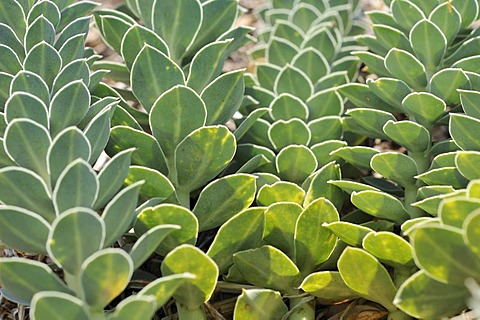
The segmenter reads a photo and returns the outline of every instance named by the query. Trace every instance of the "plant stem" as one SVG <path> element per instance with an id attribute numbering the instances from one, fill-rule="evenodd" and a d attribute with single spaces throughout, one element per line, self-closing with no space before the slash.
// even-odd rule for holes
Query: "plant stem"
<path id="1" fill-rule="evenodd" d="M 177 189 L 176 192 L 177 198 L 181 206 L 186 208 L 190 210 L 190 194 L 188 191 L 184 191 L 180 189 Z"/>
<path id="2" fill-rule="evenodd" d="M 75 292 L 78 298 L 82 300 L 85 300 L 84 293 L 82 289 L 80 281 L 80 277 L 77 275 L 73 275 L 65 271 L 64 273 L 64 277 L 65 281 L 66 282 L 68 287 Z"/>
<path id="3" fill-rule="evenodd" d="M 417 198 L 417 196 L 418 188 L 416 184 L 412 184 L 405 187 L 404 205 L 411 219 L 416 218 L 426 215 L 425 214 L 420 208 L 415 207 L 411 205 L 412 203 L 416 202 Z"/>
<path id="4" fill-rule="evenodd" d="M 425 215 L 424 211 L 411 205 L 412 203 L 416 202 L 417 198 L 418 189 L 422 187 L 424 184 L 422 181 L 417 179 L 417 181 L 405 187 L 404 205 L 408 212 L 411 218 L 417 218 Z M 427 150 L 423 152 L 409 152 L 409 156 L 415 161 L 417 168 L 417 174 L 421 174 L 427 171 L 430 166 L 430 158 L 424 155 L 428 153 L 428 150 Z"/>
<path id="5" fill-rule="evenodd" d="M 313 300 L 306 302 L 300 297 L 296 297 L 294 298 L 290 298 L 290 309 L 292 309 L 292 312 L 288 318 L 288 320 L 315 320 L 315 300 Z"/>
<path id="6" fill-rule="evenodd" d="M 207 319 L 204 307 L 202 305 L 197 308 L 191 309 L 187 308 L 184 304 L 180 303 L 177 300 L 176 304 L 178 313 L 179 320 L 205 320 Z"/>
<path id="7" fill-rule="evenodd" d="M 397 288 L 398 288 L 414 273 L 406 268 L 398 269 L 400 268 L 395 268 L 394 271 L 394 283 Z"/>

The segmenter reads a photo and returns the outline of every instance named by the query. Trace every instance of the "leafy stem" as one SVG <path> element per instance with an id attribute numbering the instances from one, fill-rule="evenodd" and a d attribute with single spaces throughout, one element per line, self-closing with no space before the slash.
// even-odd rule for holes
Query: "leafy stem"
<path id="1" fill-rule="evenodd" d="M 205 320 L 207 319 L 205 311 L 203 305 L 197 308 L 191 309 L 187 308 L 187 306 L 177 301 L 176 303 L 179 319 L 186 320 Z"/>

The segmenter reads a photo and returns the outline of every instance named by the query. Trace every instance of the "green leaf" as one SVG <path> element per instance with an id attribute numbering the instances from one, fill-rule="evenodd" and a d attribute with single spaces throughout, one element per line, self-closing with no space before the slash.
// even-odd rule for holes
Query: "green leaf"
<path id="1" fill-rule="evenodd" d="M 383 25 L 373 25 L 373 31 L 376 38 L 374 38 L 366 45 L 369 47 L 373 47 L 375 53 L 382 55 L 386 55 L 391 48 L 410 52 L 412 51 L 410 43 L 408 39 L 405 34 L 396 28 L 387 25 Z M 391 73 L 388 69 L 387 66 L 387 70 Z M 369 38 L 363 39 L 365 40 Z"/>
<path id="2" fill-rule="evenodd" d="M 59 320 L 64 319 L 81 320 L 89 318 L 88 312 L 84 302 L 74 296 L 59 292 L 49 291 L 45 291 L 35 294 L 31 302 L 30 317 L 35 320 L 46 319 Z M 41 3 L 48 3 L 46 1 Z"/>
<path id="3" fill-rule="evenodd" d="M 105 223 L 106 230 L 105 231 L 105 240 L 104 247 L 109 246 L 116 241 L 131 228 L 135 217 L 135 210 L 137 203 L 139 191 L 143 182 L 137 182 L 127 187 L 121 191 L 111 200 L 102 213 L 102 219 Z"/>
<path id="4" fill-rule="evenodd" d="M 210 126 L 208 127 L 203 127 L 194 131 L 185 138 L 178 146 L 175 151 L 175 166 L 177 171 L 178 185 L 181 189 L 189 192 L 203 185 L 219 174 L 228 164 L 233 158 L 236 148 L 236 142 L 232 133 L 224 126 Z"/>
<path id="5" fill-rule="evenodd" d="M 180 61 L 188 48 L 192 44 L 200 29 L 203 18 L 203 14 L 201 4 L 199 0 L 180 0 L 175 2 L 158 0 L 153 3 L 152 12 L 152 16 L 153 30 L 169 45 L 171 56 L 175 61 Z"/>
<path id="6" fill-rule="evenodd" d="M 74 208 L 62 213 L 54 222 L 52 226 L 47 244 L 47 250 L 50 256 L 55 262 L 59 266 L 71 275 L 77 275 L 80 271 L 82 265 L 85 260 L 100 249 L 103 246 L 105 238 L 105 225 L 96 212 L 86 208 Z"/>
<path id="7" fill-rule="evenodd" d="M 221 225 L 238 213 L 246 209 L 253 203 L 256 193 L 255 176 L 244 174 L 235 174 L 215 180 L 203 189 L 194 207 L 193 212 L 198 218 L 201 231 L 212 229 Z"/>
<path id="8" fill-rule="evenodd" d="M 480 230 L 479 226 L 480 216 L 477 210 L 468 215 L 465 220 L 462 227 L 464 231 L 464 240 L 468 247 L 473 252 L 478 256 L 480 252 L 480 246 L 478 245 L 478 241 L 480 233 L 479 230 Z"/>
<path id="9" fill-rule="evenodd" d="M 259 248 L 242 251 L 235 254 L 233 258 L 235 265 L 248 282 L 254 285 L 283 292 L 289 294 L 296 294 L 301 281 L 301 276 L 299 270 L 291 260 L 281 251 L 271 246 L 263 246 Z"/>
<path id="10" fill-rule="evenodd" d="M 121 293 L 122 293 L 127 286 L 133 273 L 133 263 L 128 254 L 121 249 L 113 248 L 99 250 L 84 261 L 80 275 L 80 283 L 86 298 L 85 301 L 94 309 L 101 310 L 110 302 Z"/>
<path id="11" fill-rule="evenodd" d="M 63 5 L 63 7 L 57 0 L 56 2 L 57 6 L 62 10 L 61 14 L 61 18 L 59 23 L 57 26 L 57 31 L 60 32 L 67 26 L 74 21 L 91 13 L 93 9 L 95 9 L 99 4 L 91 1 L 86 1 L 78 2 L 71 4 L 67 6 Z"/>
<path id="12" fill-rule="evenodd" d="M 380 98 L 370 89 L 368 85 L 364 84 L 356 83 L 341 84 L 337 89 L 344 97 L 348 98 L 351 103 L 360 108 L 370 108 L 374 107 L 376 109 L 386 111 L 391 108 L 385 108 L 385 102 Z"/>
<path id="13" fill-rule="evenodd" d="M 374 231 L 370 228 L 365 226 L 343 221 L 337 221 L 339 222 L 324 223 L 323 226 L 327 228 L 333 232 L 341 241 L 349 245 L 356 247 L 362 247 L 362 240 L 370 233 Z"/>
<path id="14" fill-rule="evenodd" d="M 24 41 L 25 45 L 25 49 L 27 52 L 37 44 L 43 41 L 51 45 L 53 45 L 55 38 L 55 28 L 53 24 L 49 20 L 43 16 L 40 16 L 34 21 L 30 23 L 25 35 L 25 39 Z"/>
<path id="15" fill-rule="evenodd" d="M 15 119 L 10 123 L 5 132 L 4 144 L 7 154 L 20 166 L 33 170 L 45 178 L 47 177 L 47 169 L 46 158 L 48 149 L 51 143 L 50 137 L 47 131 L 44 127 L 29 119 Z"/>
<path id="16" fill-rule="evenodd" d="M 341 179 L 341 175 L 340 166 L 334 162 L 331 162 L 326 165 L 320 169 L 315 172 L 311 178 L 311 181 L 307 189 L 307 193 L 305 197 L 304 206 L 307 206 L 315 200 L 319 198 L 324 197 L 333 203 L 337 209 L 341 208 L 343 204 L 343 193 L 340 188 L 328 183 L 328 181 L 333 180 L 337 180 Z"/>
<path id="17" fill-rule="evenodd" d="M 355 108 L 355 109 L 348 110 L 346 114 L 350 116 L 365 130 L 370 133 L 371 136 L 378 138 L 388 138 L 385 134 L 382 129 L 384 125 L 390 121 L 396 121 L 395 117 L 389 112 L 382 111 L 373 109 L 361 108 Z"/>
<path id="18" fill-rule="evenodd" d="M 452 68 L 461 69 L 467 72 L 479 73 L 480 72 L 478 64 L 480 57 L 479 55 L 475 55 L 470 57 L 464 58 L 456 62 L 452 65 Z"/>
<path id="19" fill-rule="evenodd" d="M 456 0 L 452 0 L 452 5 L 458 10 L 462 17 L 462 22 L 461 27 L 464 28 L 468 28 L 477 18 L 479 11 L 479 5 L 477 1 L 472 0 L 460 1 Z"/>
<path id="20" fill-rule="evenodd" d="M 135 96 L 145 109 L 150 111 L 158 97 L 166 91 L 177 85 L 185 85 L 184 75 L 180 67 L 162 52 L 155 48 L 146 44 L 137 56 L 131 68 L 131 80 L 132 90 Z"/>
<path id="21" fill-rule="evenodd" d="M 406 0 L 399 0 L 391 3 L 391 8 L 392 14 L 396 22 L 404 29 L 409 30 L 420 20 L 425 17 L 421 9 L 416 6 L 413 2 Z"/>
<path id="22" fill-rule="evenodd" d="M 133 24 L 123 36 L 121 44 L 121 53 L 127 65 L 131 70 L 133 63 L 145 44 L 147 44 L 152 47 L 162 52 L 167 56 L 169 56 L 169 50 L 162 38 L 149 29 L 137 24 Z"/>
<path id="23" fill-rule="evenodd" d="M 35 96 L 44 102 L 47 107 L 50 103 L 50 95 L 48 86 L 42 78 L 38 75 L 32 72 L 28 71 L 22 71 L 17 73 L 11 82 L 11 87 L 9 84 L 10 89 L 12 94 L 19 91 L 29 93 Z"/>
<path id="24" fill-rule="evenodd" d="M 459 90 L 461 101 L 462 107 L 466 115 L 478 119 L 480 119 L 480 110 L 478 105 L 476 102 L 480 95 L 480 92 L 475 91 L 463 90 Z"/>
<path id="25" fill-rule="evenodd" d="M 84 64 L 88 67 L 85 61 L 80 60 L 84 57 L 84 52 L 85 34 L 80 34 L 76 36 L 71 38 L 60 48 L 59 53 L 62 59 L 65 63 L 65 66 L 57 77 L 57 79 L 62 78 L 67 78 L 66 74 L 68 69 L 72 69 L 76 66 Z M 84 72 L 84 69 L 77 68 L 77 73 Z M 63 80 L 62 85 L 67 84 L 67 81 Z M 70 79 L 73 79 L 74 74 L 70 74 Z M 55 89 L 55 82 L 54 87 Z"/>
<path id="26" fill-rule="evenodd" d="M 338 43 L 331 31 L 327 28 L 318 28 L 309 34 L 302 44 L 301 48 L 310 48 L 308 47 L 317 48 L 321 48 L 321 51 L 328 62 L 332 61 L 338 53 Z"/>
<path id="27" fill-rule="evenodd" d="M 363 298 L 376 302 L 382 305 L 390 311 L 395 311 L 396 309 L 392 302 L 397 290 L 387 270 L 378 261 L 374 256 L 360 249 L 347 247 L 338 261 L 338 267 L 341 276 L 347 286 Z"/>
<path id="28" fill-rule="evenodd" d="M 112 129 L 110 135 L 110 139 L 107 146 L 107 154 L 112 155 L 118 153 L 118 152 L 132 148 L 136 148 L 132 155 L 132 164 L 139 165 L 158 170 L 163 173 L 167 173 L 165 158 L 162 151 L 154 137 L 142 131 L 123 126 L 117 126 Z"/>
<path id="29" fill-rule="evenodd" d="M 456 166 L 460 173 L 469 180 L 480 179 L 480 172 L 476 164 L 477 164 L 480 159 L 480 153 L 475 151 L 462 151 L 457 153 L 455 160 Z"/>
<path id="30" fill-rule="evenodd" d="M 300 287 L 304 291 L 318 298 L 323 302 L 327 303 L 338 302 L 353 299 L 359 296 L 349 288 L 344 282 L 339 272 L 333 271 L 320 271 L 322 272 L 313 273 L 307 276 L 303 281 Z"/>
<path id="31" fill-rule="evenodd" d="M 122 39 L 127 32 L 133 24 L 129 19 L 125 19 L 118 16 L 108 14 L 104 14 L 100 13 L 95 14 L 95 16 L 97 25 L 100 25 L 99 29 L 101 33 L 106 44 L 110 46 L 115 52 L 121 52 Z"/>
<path id="32" fill-rule="evenodd" d="M 115 104 L 104 109 L 95 116 L 90 122 L 84 130 L 84 133 L 88 139 L 90 143 L 92 152 L 89 162 L 91 164 L 95 163 L 105 148 L 109 140 L 110 124 L 111 119 L 115 110 Z"/>
<path id="33" fill-rule="evenodd" d="M 282 120 L 287 121 L 293 118 L 297 118 L 306 121 L 308 118 L 309 110 L 306 104 L 301 100 L 295 96 L 287 93 L 284 93 L 275 98 L 272 102 L 270 106 L 270 116 L 275 120 Z"/>
<path id="34" fill-rule="evenodd" d="M 190 57 L 202 47 L 217 40 L 236 39 L 242 38 L 243 34 L 242 27 L 235 29 L 230 29 L 237 18 L 238 12 L 238 3 L 234 0 L 229 0 L 225 1 L 202 1 L 202 6 L 203 16 L 200 28 L 197 33 L 193 42 L 188 49 L 187 54 Z M 239 48 L 235 49 L 235 40 L 229 47 L 227 51 L 233 50 L 234 51 Z"/>
<path id="35" fill-rule="evenodd" d="M 415 177 L 418 173 L 416 162 L 408 156 L 400 153 L 394 152 L 387 152 L 378 154 L 372 157 L 371 164 L 372 169 L 384 177 L 397 183 L 403 186 L 403 187 L 410 186 L 415 184 Z"/>
<path id="36" fill-rule="evenodd" d="M 416 177 L 424 182 L 429 185 L 438 185 L 451 186 L 457 189 L 465 188 L 469 181 L 463 177 L 461 173 L 454 167 L 445 167 L 431 170 L 424 173 Z"/>
<path id="37" fill-rule="evenodd" d="M 384 192 L 372 191 L 367 190 L 356 193 L 352 193 L 351 200 L 354 205 L 361 210 L 375 217 L 382 218 L 393 221 L 398 224 L 401 224 L 410 218 L 403 204 L 396 198 Z"/>
<path id="38" fill-rule="evenodd" d="M 94 205 L 95 209 L 103 208 L 108 201 L 116 194 L 121 187 L 125 178 L 129 171 L 129 167 L 134 149 L 128 149 L 121 152 L 114 156 L 105 166 L 98 175 L 99 187 L 98 195 Z"/>
<path id="39" fill-rule="evenodd" d="M 469 90 L 471 86 L 470 81 L 468 77 L 465 72 L 461 69 L 446 68 L 434 74 L 430 81 L 431 92 L 442 99 L 448 104 L 460 104 L 460 96 L 457 90 L 460 89 L 464 89 Z"/>
<path id="40" fill-rule="evenodd" d="M 90 106 L 90 95 L 87 86 L 80 80 L 71 83 L 59 90 L 53 98 L 50 107 L 50 131 L 55 137 L 60 131 L 69 126 L 75 126 L 82 120 L 87 113 Z"/>
<path id="41" fill-rule="evenodd" d="M 352 51 L 351 54 L 361 59 L 361 61 L 364 61 L 366 65 L 366 70 L 375 74 L 376 74 L 381 77 L 390 75 L 389 71 L 386 68 L 384 64 L 384 58 L 381 56 L 371 52 L 363 51 Z"/>
<path id="42" fill-rule="evenodd" d="M 13 76 L 14 75 L 21 70 L 22 70 L 22 65 L 20 61 L 18 56 L 12 49 L 5 45 L 0 45 L 0 53 L 2 56 L 2 60 L 0 63 L 0 69 L 3 73 L 4 72 Z"/>
<path id="43" fill-rule="evenodd" d="M 305 146 L 299 145 L 291 145 L 282 149 L 276 157 L 276 166 L 279 176 L 284 180 L 285 180 L 297 183 L 301 183 L 317 169 L 317 161 L 313 152 Z"/>
<path id="44" fill-rule="evenodd" d="M 136 271 L 151 255 L 164 239 L 168 236 L 175 230 L 181 229 L 181 226 L 175 225 L 163 224 L 154 227 L 150 229 L 146 232 L 136 241 L 131 250 L 129 254 L 133 262 L 133 267 Z"/>
<path id="45" fill-rule="evenodd" d="M 233 255 L 238 252 L 249 249 L 256 248 L 262 241 L 264 225 L 264 215 L 265 209 L 261 208 L 249 208 L 232 217 L 221 226 L 213 242 L 207 252 L 207 255 L 211 257 L 217 264 L 221 274 L 224 274 L 233 264 Z"/>
<path id="46" fill-rule="evenodd" d="M 337 161 L 341 161 L 339 158 L 331 154 L 335 151 L 347 145 L 346 142 L 338 140 L 330 140 L 313 145 L 310 149 L 314 154 L 316 158 L 318 163 L 317 167 L 322 167 L 330 162 L 335 160 Z"/>
<path id="47" fill-rule="evenodd" d="M 388 53 L 385 58 L 385 65 L 388 71 L 394 76 L 398 78 L 406 83 L 411 87 L 416 90 L 420 91 L 424 90 L 427 85 L 427 80 L 425 74 L 425 68 L 419 60 L 415 56 L 408 52 L 400 49 L 392 48 Z M 407 64 L 410 68 L 404 68 Z"/>
<path id="48" fill-rule="evenodd" d="M 154 296 L 156 299 L 156 305 L 158 309 L 165 304 L 171 297 L 176 291 L 179 286 L 183 284 L 187 280 L 191 280 L 196 278 L 196 276 L 190 273 L 182 273 L 168 276 L 164 276 L 155 280 L 151 282 L 140 291 L 136 296 Z"/>
<path id="49" fill-rule="evenodd" d="M 39 214 L 48 222 L 52 222 L 56 217 L 49 190 L 45 182 L 35 173 L 26 169 L 18 167 L 8 167 L 0 170 L 0 201 L 7 205 L 17 206 Z"/>
<path id="50" fill-rule="evenodd" d="M 296 203 L 300 205 L 304 202 L 305 196 L 305 191 L 297 185 L 293 183 L 284 181 L 280 181 L 272 184 L 267 184 L 261 187 L 258 193 L 256 202 L 260 205 L 267 206 L 279 202 L 291 202 Z"/>
<path id="51" fill-rule="evenodd" d="M 335 90 L 324 90 L 315 94 L 306 101 L 309 111 L 309 119 L 311 120 L 318 119 L 325 116 L 337 116 L 342 114 L 344 109 L 344 105 L 343 100 L 340 94 Z"/>
<path id="52" fill-rule="evenodd" d="M 371 169 L 370 164 L 373 156 L 379 153 L 379 151 L 375 149 L 367 147 L 357 146 L 351 147 L 349 146 L 347 147 L 340 148 L 332 152 L 332 154 L 343 159 L 348 162 L 354 166 L 370 170 Z"/>
<path id="53" fill-rule="evenodd" d="M 456 145 L 458 145 L 462 150 L 475 151 L 480 151 L 480 145 L 478 140 L 475 136 L 476 129 L 480 127 L 480 121 L 472 117 L 466 115 L 460 114 L 451 114 L 450 118 L 449 129 L 451 135 Z"/>
<path id="54" fill-rule="evenodd" d="M 277 95 L 284 93 L 289 93 L 305 101 L 313 94 L 313 85 L 311 81 L 305 73 L 299 69 L 293 66 L 287 65 L 282 70 L 277 77 L 276 82 L 275 80 L 274 90 Z"/>
<path id="55" fill-rule="evenodd" d="M 427 128 L 429 128 L 439 119 L 443 116 L 446 110 L 446 105 L 444 101 L 436 96 L 430 93 L 426 92 L 415 92 L 408 95 L 402 102 L 403 107 L 413 116 L 416 122 Z"/>
<path id="56" fill-rule="evenodd" d="M 281 67 L 286 65 L 291 62 L 299 50 L 297 46 L 295 46 L 292 42 L 285 39 L 280 38 L 276 37 L 272 37 L 272 38 L 266 48 L 266 61 L 271 64 Z"/>
<path id="57" fill-rule="evenodd" d="M 390 78 L 380 78 L 376 80 L 367 79 L 367 84 L 371 91 L 376 95 L 393 107 L 395 108 L 395 111 L 404 112 L 402 106 L 402 102 L 406 96 L 410 94 L 412 90 L 406 83 L 401 80 Z"/>
<path id="58" fill-rule="evenodd" d="M 444 2 L 436 7 L 431 13 L 428 19 L 438 27 L 439 27 L 446 37 L 448 45 L 451 45 L 455 39 L 460 29 L 462 21 L 462 17 L 455 7 L 451 6 L 449 2 Z"/>
<path id="59" fill-rule="evenodd" d="M 445 283 L 457 285 L 463 285 L 466 278 L 472 277 L 478 281 L 479 277 L 475 270 L 478 268 L 480 263 L 465 244 L 462 232 L 458 229 L 446 226 L 433 226 L 427 225 L 415 229 L 411 236 L 412 241 L 412 245 L 414 249 L 416 262 L 429 276 L 438 281 Z"/>
<path id="60" fill-rule="evenodd" d="M 5 121 L 8 123 L 12 122 L 15 119 L 26 118 L 31 120 L 41 125 L 46 128 L 50 127 L 49 126 L 49 119 L 47 107 L 40 99 L 33 95 L 28 93 L 22 92 L 14 92 L 8 99 L 5 103 L 5 109 L 4 107 L 5 117 Z"/>
<path id="61" fill-rule="evenodd" d="M 170 224 L 179 225 L 182 229 L 174 231 L 166 237 L 156 250 L 160 255 L 164 256 L 182 244 L 195 244 L 198 232 L 198 221 L 194 215 L 187 209 L 177 205 L 169 204 L 162 204 L 152 208 L 144 209 L 138 216 L 134 226 L 135 234 L 140 235 L 145 233 L 150 229 L 159 225 Z"/>
<path id="62" fill-rule="evenodd" d="M 416 318 L 430 319 L 453 316 L 458 314 L 466 308 L 466 301 L 468 292 L 465 286 L 457 286 L 446 284 L 436 281 L 430 277 L 423 271 L 419 271 L 404 282 L 401 286 L 393 302 L 397 306 L 403 311 Z"/>
<path id="63" fill-rule="evenodd" d="M 3 206 L 0 210 L 0 228 L 2 232 L 0 236 L 0 240 L 9 247 L 29 253 L 46 254 L 46 245 L 50 228 L 49 223 L 37 214 L 19 207 L 9 206 Z"/>
<path id="64" fill-rule="evenodd" d="M 292 119 L 287 121 L 281 120 L 276 121 L 268 130 L 268 135 L 269 139 L 276 150 L 280 150 L 290 145 L 308 145 L 311 139 L 311 133 L 305 122 L 298 119 Z"/>
<path id="65" fill-rule="evenodd" d="M 141 17 L 142 17 L 147 28 L 152 29 L 152 8 L 155 0 L 136 1 L 136 0 L 135 1 L 137 7 Z"/>
<path id="66" fill-rule="evenodd" d="M 23 61 L 25 57 L 25 51 L 22 43 L 15 33 L 15 32 L 11 27 L 6 24 L 0 22 L 0 32 L 2 35 L 2 39 L 0 39 L 0 44 L 10 48 L 11 49 L 16 53 L 20 61 Z"/>
<path id="67" fill-rule="evenodd" d="M 140 296 L 136 295 L 133 295 L 123 300 L 115 307 L 115 311 L 107 315 L 107 320 L 124 320 L 128 319 L 135 320 L 149 319 L 153 317 L 155 313 L 157 305 L 155 297 L 151 295 Z"/>
<path id="68" fill-rule="evenodd" d="M 345 180 L 332 180 L 327 182 L 340 188 L 347 193 L 350 194 L 354 192 L 358 192 L 362 191 L 369 190 L 379 191 L 379 189 L 369 185 L 353 181 Z"/>
<path id="69" fill-rule="evenodd" d="M 196 53 L 190 65 L 188 74 L 187 85 L 198 93 L 201 93 L 207 85 L 221 73 L 226 57 L 226 49 L 233 40 L 228 40 L 224 41 L 219 41 L 208 44 Z"/>
<path id="70" fill-rule="evenodd" d="M 270 91 L 274 90 L 275 79 L 276 79 L 281 70 L 281 68 L 273 64 L 269 63 L 263 63 L 259 62 L 256 66 L 256 77 L 261 87 Z"/>
<path id="71" fill-rule="evenodd" d="M 13 0 L 4 0 L 0 5 L 0 22 L 5 24 L 11 27 L 17 34 L 20 39 L 23 39 L 26 29 L 26 25 L 27 23 L 25 14 L 23 9 L 21 5 L 17 1 Z"/>
<path id="72" fill-rule="evenodd" d="M 13 257 L 9 257 L 7 258 L 0 258 L 0 282 L 2 283 L 2 287 L 15 297 L 24 301 L 31 301 L 33 297 L 37 292 L 46 291 L 55 291 L 69 294 L 73 293 L 52 270 L 52 269 L 43 263 L 23 258 Z"/>
<path id="73" fill-rule="evenodd" d="M 87 208 L 92 207 L 98 195 L 99 183 L 95 173 L 89 164 L 84 159 L 77 159 L 66 167 L 59 177 L 53 193 L 53 199 L 57 214 L 59 214 L 69 209 L 76 207 L 85 207 Z"/>
<path id="74" fill-rule="evenodd" d="M 5 105 L 6 102 L 10 96 L 10 88 L 12 81 L 13 77 L 9 74 L 4 72 L 0 72 L 0 105 Z"/>
<path id="75" fill-rule="evenodd" d="M 234 316 L 234 320 L 248 319 L 255 320 L 272 320 L 279 319 L 288 312 L 288 308 L 283 302 L 281 294 L 278 292 L 265 289 L 251 289 L 249 290 L 243 290 L 241 295 L 239 296 L 235 305 Z"/>
<path id="76" fill-rule="evenodd" d="M 62 65 L 62 61 L 60 56 L 56 49 L 49 44 L 45 42 L 41 42 L 34 46 L 28 53 L 25 60 L 24 65 L 24 70 L 33 72 L 40 76 L 51 89 L 53 82 L 55 78 L 58 74 L 60 70 Z"/>
<path id="77" fill-rule="evenodd" d="M 206 125 L 216 124 L 224 124 L 231 119 L 240 107 L 243 99 L 245 89 L 244 78 L 244 70 L 235 70 L 237 71 L 228 72 L 222 75 L 209 84 L 201 93 L 201 97 L 205 103 L 207 112 Z"/>
<path id="78" fill-rule="evenodd" d="M 177 86 L 162 94 L 154 104 L 151 110 L 149 121 L 152 132 L 168 160 L 173 162 L 174 153 L 176 148 L 181 141 L 193 131 L 205 125 L 206 118 L 207 114 L 205 105 L 201 98 L 194 91 L 188 87 L 182 86 Z"/>
<path id="79" fill-rule="evenodd" d="M 140 189 L 140 202 L 144 202 L 149 199 L 156 198 L 168 199 L 175 192 L 174 187 L 170 181 L 162 174 L 156 170 L 144 167 L 138 166 L 131 166 L 125 179 L 125 184 L 130 185 L 135 183 L 139 181 L 144 181 L 144 183 Z"/>
<path id="80" fill-rule="evenodd" d="M 442 224 L 450 226 L 461 229 L 464 222 L 472 212 L 479 208 L 480 208 L 480 200 L 474 198 L 458 197 L 454 197 L 452 198 L 448 198 L 441 202 L 438 211 L 438 215 L 442 223 Z"/>
<path id="81" fill-rule="evenodd" d="M 193 309 L 197 308 L 210 299 L 211 295 L 213 294 L 219 273 L 218 268 L 213 260 L 199 249 L 190 245 L 182 245 L 177 247 L 166 256 L 162 263 L 161 270 L 164 276 L 186 272 L 195 275 L 195 279 L 187 279 L 177 290 L 173 297 L 188 308 Z"/>
<path id="82" fill-rule="evenodd" d="M 440 28 L 428 20 L 424 19 L 415 24 L 410 33 L 410 41 L 417 57 L 422 62 L 426 69 L 432 72 L 436 70 L 441 63 L 447 48 L 447 40 Z"/>
<path id="83" fill-rule="evenodd" d="M 313 6 L 306 4 L 300 4 L 297 6 L 295 6 L 290 18 L 293 23 L 301 28 L 305 32 L 309 31 L 310 27 L 316 20 L 320 16 L 320 12 Z"/>
<path id="84" fill-rule="evenodd" d="M 296 221 L 294 241 L 295 255 L 295 262 L 304 276 L 318 269 L 320 265 L 328 259 L 335 247 L 337 240 L 335 235 L 328 229 L 323 226 L 324 223 L 331 223 L 339 220 L 339 215 L 333 204 L 328 200 L 324 198 L 320 198 L 311 203 L 300 215 Z"/>
<path id="85" fill-rule="evenodd" d="M 342 139 L 343 135 L 343 128 L 342 119 L 338 116 L 326 116 L 316 120 L 311 121 L 308 126 L 312 134 L 311 140 L 309 144 L 311 145 L 330 140 L 338 140 Z"/>
<path id="86" fill-rule="evenodd" d="M 294 58 L 291 63 L 297 68 L 304 72 L 309 78 L 314 84 L 321 78 L 325 76 L 330 73 L 330 66 L 328 62 L 322 53 L 314 48 L 310 47 L 298 53 Z M 278 23 L 277 27 L 281 25 Z"/>
<path id="87" fill-rule="evenodd" d="M 293 259 L 295 254 L 295 250 L 294 241 L 296 222 L 303 210 L 301 206 L 292 202 L 282 202 L 280 203 L 275 203 L 268 207 L 265 213 L 265 227 L 263 234 L 263 238 L 266 242 L 266 243 L 271 245 L 278 249 L 282 250 L 285 254 Z"/>
<path id="88" fill-rule="evenodd" d="M 366 235 L 363 240 L 363 248 L 382 262 L 395 268 L 411 268 L 415 266 L 413 259 L 412 252 L 413 249 L 407 241 L 393 233 L 392 232 L 381 232 L 372 232 Z"/>
<path id="89" fill-rule="evenodd" d="M 424 152 L 428 150 L 431 144 L 431 140 L 429 131 L 424 127 L 412 121 L 394 121 L 390 120 L 382 127 L 385 134 L 394 141 L 403 146 L 408 150 L 412 152 Z"/>

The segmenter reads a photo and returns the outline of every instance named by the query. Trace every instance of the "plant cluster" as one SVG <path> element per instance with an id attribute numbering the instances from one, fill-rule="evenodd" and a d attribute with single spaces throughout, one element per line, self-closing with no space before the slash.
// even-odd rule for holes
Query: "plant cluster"
<path id="1" fill-rule="evenodd" d="M 236 0 L 125 0 L 116 10 L 96 10 L 95 2 L 68 0 L 1 0 L 0 13 L 0 241 L 7 254 L 0 258 L 0 292 L 5 299 L 29 307 L 30 319 L 129 319 L 173 318 L 160 308 L 172 300 L 179 320 L 223 317 L 211 304 L 225 297 L 235 301 L 230 314 L 234 319 L 314 319 L 331 305 L 344 303 L 344 314 L 355 308 L 355 315 L 393 319 L 441 319 L 470 309 L 479 313 L 480 247 L 480 144 L 475 134 L 480 130 L 480 31 L 472 26 L 480 14 L 479 0 L 385 0 L 388 10 L 366 12 L 373 25 L 369 35 L 360 0 L 269 0 L 257 13 L 263 27 L 257 31 L 258 41 L 249 53 L 255 72 L 222 70 L 230 54 L 253 40 L 251 28 L 234 24 L 242 11 Z M 92 21 L 107 45 L 122 58 L 120 63 L 105 61 L 84 43 Z M 356 309 L 355 304 L 371 306 Z"/>

